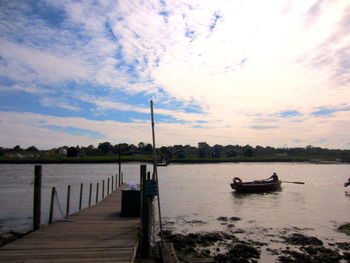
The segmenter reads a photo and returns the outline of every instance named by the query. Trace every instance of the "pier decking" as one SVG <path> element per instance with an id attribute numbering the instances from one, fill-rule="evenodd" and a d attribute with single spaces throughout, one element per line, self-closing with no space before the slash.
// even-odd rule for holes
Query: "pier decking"
<path id="1" fill-rule="evenodd" d="M 68 220 L 55 222 L 8 244 L 0 248 L 0 262 L 24 262 L 28 263 L 55 262 L 134 262 L 137 247 L 140 224 L 140 218 L 126 218 L 120 216 L 121 208 L 121 190 L 126 186 L 122 186 L 99 203 L 83 210 L 68 217 Z"/>

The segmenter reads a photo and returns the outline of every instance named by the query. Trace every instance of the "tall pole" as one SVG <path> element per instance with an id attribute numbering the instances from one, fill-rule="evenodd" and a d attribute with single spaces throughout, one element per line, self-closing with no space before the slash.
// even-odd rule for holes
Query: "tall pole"
<path id="1" fill-rule="evenodd" d="M 152 130 L 153 148 L 153 165 L 154 167 L 153 178 L 151 179 L 156 180 L 157 186 L 157 193 L 158 213 L 159 219 L 160 235 L 163 248 L 164 246 L 164 234 L 162 228 L 162 220 L 160 202 L 159 187 L 159 183 L 157 171 L 156 152 L 155 138 L 154 125 L 153 102 L 152 100 L 150 101 L 151 113 Z"/>
<path id="2" fill-rule="evenodd" d="M 40 228 L 41 220 L 41 194 L 42 174 L 42 166 L 40 165 L 36 165 L 34 171 L 34 196 L 33 215 L 33 230 L 37 230 Z"/>
<path id="3" fill-rule="evenodd" d="M 151 115 L 152 131 L 153 149 L 153 177 L 151 178 L 156 179 L 157 177 L 157 168 L 156 151 L 155 138 L 154 125 L 154 121 L 153 106 L 153 102 L 151 99 L 150 103 L 151 109 Z"/>

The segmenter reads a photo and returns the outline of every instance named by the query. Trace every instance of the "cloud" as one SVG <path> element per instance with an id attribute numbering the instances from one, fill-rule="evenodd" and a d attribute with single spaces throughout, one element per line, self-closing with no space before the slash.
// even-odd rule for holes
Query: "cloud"
<path id="1" fill-rule="evenodd" d="M 35 49 L 26 47 L 7 41 L 2 40 L 0 43 L 0 55 L 6 62 L 6 66 L 1 68 L 2 74 L 14 80 L 20 81 L 33 82 L 40 80 L 45 80 L 45 83 L 50 83 L 65 80 L 80 80 L 88 76 L 86 68 L 72 58 L 66 57 L 62 57 Z"/>
<path id="2" fill-rule="evenodd" d="M 82 2 L 65 0 L 61 1 L 32 2 L 14 1 L 2 2 L 0 10 L 0 88 L 2 92 L 0 99 L 2 109 L 15 110 L 29 118 L 32 124 L 19 117 L 20 122 L 6 128 L 20 128 L 43 134 L 49 131 L 46 143 L 55 144 L 54 138 L 61 142 L 67 133 L 62 130 L 50 130 L 37 126 L 37 119 L 43 119 L 52 125 L 88 130 L 100 126 L 106 129 L 122 131 L 120 137 L 107 133 L 106 139 L 133 141 L 144 141 L 141 136 L 148 136 L 149 100 L 154 99 L 156 116 L 162 136 L 160 140 L 164 143 L 194 143 L 201 138 L 205 141 L 216 143 L 234 143 L 268 145 L 291 145 L 296 138 L 310 144 L 313 138 L 328 138 L 321 145 L 341 146 L 346 137 L 340 127 L 347 127 L 348 110 L 344 110 L 350 97 L 349 82 L 349 5 L 343 1 L 283 1 L 259 2 L 251 0 L 245 1 L 145 1 L 141 4 L 137 0 L 123 1 Z M 68 141 L 79 140 L 79 136 L 68 134 Z M 11 140 L 25 140 L 20 133 Z M 3 127 L 9 141 L 12 134 Z M 88 138 L 82 136 L 80 145 Z M 76 124 L 63 124 L 65 120 Z M 332 116 L 332 118 L 318 118 L 321 116 Z M 30 116 L 30 112 L 42 113 Z M 14 119 L 19 116 L 11 112 Z M 109 120 L 113 124 L 105 126 Z M 104 133 L 99 127 L 97 132 Z"/>

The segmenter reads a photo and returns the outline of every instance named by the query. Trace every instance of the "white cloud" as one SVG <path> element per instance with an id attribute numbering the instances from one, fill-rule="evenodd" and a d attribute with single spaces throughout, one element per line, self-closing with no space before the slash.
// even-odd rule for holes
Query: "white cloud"
<path id="1" fill-rule="evenodd" d="M 50 83 L 65 80 L 80 80 L 88 76 L 86 68 L 78 62 L 68 57 L 58 57 L 57 55 L 26 47 L 7 41 L 1 39 L 0 44 L 0 54 L 9 64 L 1 68 L 1 73 L 15 80 L 32 82 L 40 80 L 45 80 Z"/>
<path id="2" fill-rule="evenodd" d="M 169 98 L 203 107 L 204 114 L 188 114 L 181 109 L 165 110 L 155 108 L 156 113 L 173 117 L 187 122 L 186 124 L 170 123 L 159 124 L 159 141 L 165 144 L 192 143 L 202 140 L 212 143 L 232 143 L 274 145 L 292 145 L 293 141 L 311 142 L 316 140 L 311 138 L 327 138 L 324 145 L 342 148 L 342 144 L 348 139 L 339 127 L 347 127 L 348 112 L 336 112 L 333 117 L 325 120 L 308 115 L 316 108 L 327 105 L 333 106 L 348 103 L 350 96 L 348 86 L 350 77 L 348 20 L 349 6 L 343 1 L 264 1 L 167 1 L 165 6 L 159 1 L 106 1 L 97 3 L 64 1 L 59 4 L 52 1 L 51 5 L 57 5 L 65 9 L 68 17 L 61 28 L 50 27 L 39 19 L 31 19 L 32 25 L 22 17 L 10 24 L 9 31 L 17 35 L 27 27 L 29 33 L 24 35 L 25 42 L 16 45 L 14 40 L 1 38 L 1 55 L 6 62 L 0 65 L 1 75 L 21 83 L 0 88 L 3 92 L 9 89 L 41 94 L 40 102 L 45 106 L 56 106 L 77 111 L 79 109 L 71 99 L 92 103 L 101 111 L 112 110 L 148 113 L 149 109 L 142 106 L 127 104 L 109 97 L 105 89 L 114 92 L 121 90 L 128 95 L 140 92 L 165 103 Z M 108 138 L 129 141 L 144 141 L 148 134 L 148 129 L 143 122 L 136 121 L 130 124 L 90 121 L 83 119 L 66 118 L 58 119 L 48 116 L 27 115 L 35 124 L 37 119 L 54 120 L 58 122 L 71 121 L 85 127 L 103 127 L 108 130 L 121 130 L 121 138 L 109 133 Z M 101 92 L 89 93 L 89 89 L 80 87 L 74 92 L 61 84 L 73 80 L 79 84 L 87 82 L 96 86 L 103 85 Z M 51 84 L 68 99 L 48 97 L 41 85 Z M 286 119 L 271 117 L 274 113 L 297 109 L 304 115 Z M 194 128 L 190 126 L 203 119 L 209 123 L 200 124 L 205 128 Z M 278 127 L 275 129 L 250 129 L 254 127 Z M 29 38 L 29 34 L 36 35 L 38 40 Z M 220 16 L 212 29 L 216 14 Z M 261 119 L 256 118 L 257 113 L 261 115 Z M 42 132 L 46 130 L 30 128 Z M 26 125 L 30 124 L 21 119 Z"/>

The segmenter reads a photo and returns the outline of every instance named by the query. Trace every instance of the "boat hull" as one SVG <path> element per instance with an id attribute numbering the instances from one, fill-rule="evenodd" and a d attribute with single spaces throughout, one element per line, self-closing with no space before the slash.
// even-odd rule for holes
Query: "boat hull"
<path id="1" fill-rule="evenodd" d="M 281 189 L 281 181 L 271 182 L 263 182 L 259 181 L 261 182 L 251 182 L 235 183 L 231 183 L 231 188 L 237 192 L 253 193 L 260 192 L 266 192 L 277 191 Z"/>

